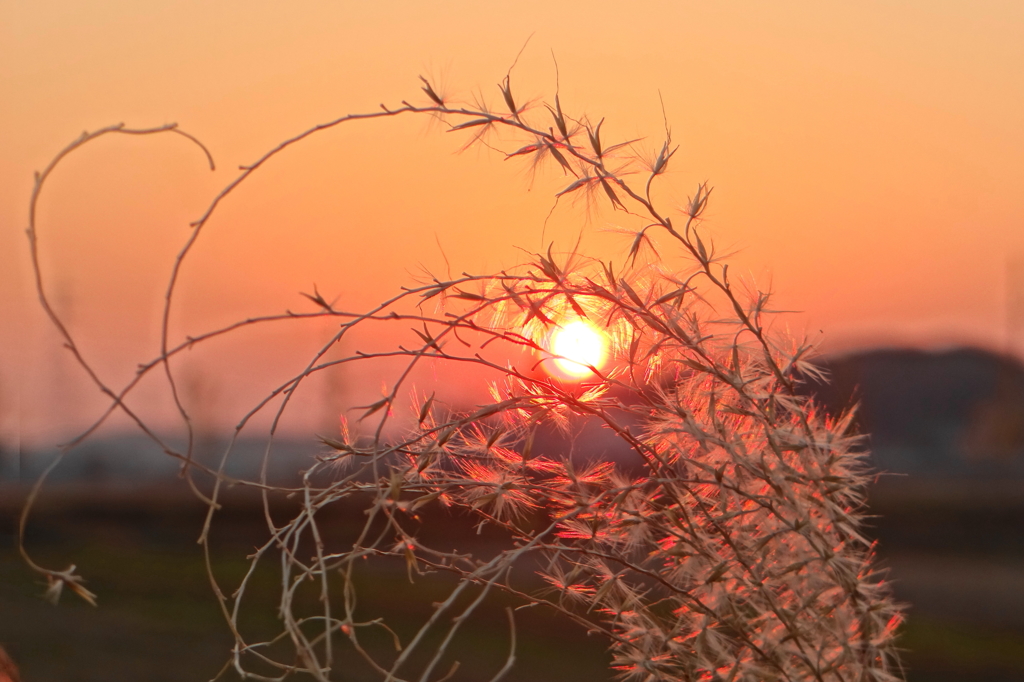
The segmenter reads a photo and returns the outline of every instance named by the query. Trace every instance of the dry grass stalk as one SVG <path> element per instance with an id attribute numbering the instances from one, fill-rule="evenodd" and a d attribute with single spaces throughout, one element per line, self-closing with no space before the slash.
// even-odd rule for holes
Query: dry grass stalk
<path id="1" fill-rule="evenodd" d="M 701 184 L 679 217 L 668 216 L 652 200 L 652 182 L 667 171 L 676 149 L 668 135 L 655 158 L 632 156 L 630 143 L 608 144 L 600 123 L 566 115 L 558 97 L 543 106 L 524 107 L 507 76 L 499 87 L 508 112 L 449 103 L 424 79 L 426 102 L 340 118 L 290 138 L 248 167 L 212 201 L 177 258 L 166 292 L 161 353 L 120 390 L 105 384 L 77 352 L 74 340 L 49 304 L 38 266 L 35 209 L 45 178 L 64 156 L 101 135 L 179 132 L 174 126 L 139 131 L 116 126 L 81 136 L 36 177 L 29 232 L 40 299 L 76 358 L 111 401 L 108 412 L 64 451 L 88 437 L 115 409 L 124 411 L 171 456 L 181 459 L 183 476 L 210 509 L 200 539 L 209 564 L 209 536 L 226 484 L 256 487 L 264 494 L 269 535 L 240 585 L 221 585 L 209 575 L 236 643 L 229 665 L 246 679 L 281 680 L 300 672 L 319 680 L 345 679 L 346 662 L 358 657 L 384 681 L 447 679 L 449 645 L 488 595 L 504 590 L 524 604 L 543 604 L 607 637 L 620 677 L 639 681 L 756 681 L 879 682 L 898 679 L 893 637 L 901 616 L 872 565 L 872 547 L 860 533 L 865 472 L 858 439 L 849 433 L 849 418 L 831 421 L 796 391 L 800 376 L 814 373 L 807 345 L 790 345 L 769 331 L 769 295 L 736 286 L 700 224 L 711 190 Z M 430 115 L 479 142 L 498 129 L 521 139 L 508 156 L 558 164 L 569 180 L 557 197 L 588 194 L 647 221 L 634 236 L 622 270 L 579 256 L 540 255 L 516 271 L 425 282 L 362 314 L 337 310 L 315 292 L 316 312 L 251 319 L 172 345 L 166 326 L 179 270 L 222 199 L 283 149 L 320 131 L 350 121 L 409 114 Z M 324 438 L 328 450 L 303 475 L 301 486 L 281 490 L 266 479 L 269 445 L 259 480 L 235 480 L 223 474 L 233 448 L 228 446 L 217 469 L 193 461 L 192 446 L 178 452 L 128 409 L 123 399 L 151 370 L 163 371 L 189 433 L 190 418 L 179 400 L 170 360 L 193 345 L 245 326 L 276 320 L 319 316 L 338 319 L 338 331 L 301 373 L 282 385 L 244 419 L 276 408 L 275 426 L 306 377 L 334 366 L 404 356 L 409 365 L 390 390 L 360 416 L 374 427 L 370 438 Z M 409 578 L 431 570 L 457 576 L 455 587 L 413 635 L 395 639 L 396 650 L 387 655 L 364 646 L 368 632 L 388 627 L 381 619 L 358 619 L 356 574 L 361 563 L 389 558 L 406 562 Z M 481 348 L 496 345 L 548 354 L 547 334 L 575 318 L 603 328 L 612 340 L 613 360 L 580 383 L 563 382 L 490 359 Z M 394 428 L 392 407 L 404 398 L 412 368 L 426 359 L 439 364 L 485 366 L 499 375 L 491 403 L 460 413 L 426 398 L 417 405 L 418 423 Z M 534 435 L 541 424 L 597 419 L 643 461 L 642 473 L 628 474 L 609 462 L 581 466 L 570 458 L 534 456 Z M 432 546 L 417 536 L 417 515 L 439 505 L 465 509 L 506 534 L 508 544 L 488 558 Z M 249 641 L 238 617 L 256 569 L 273 561 L 279 571 L 282 656 L 267 642 Z M 355 329 L 372 322 L 415 327 L 421 345 L 327 361 L 326 353 Z M 362 531 L 339 548 L 322 522 L 324 510 L 343 503 L 364 505 Z M 690 259 L 689 272 L 664 272 L 649 245 L 658 231 Z M 60 572 L 37 565 L 21 545 L 27 563 L 48 578 L 54 598 L 64 584 L 91 601 L 73 568 Z M 301 510 L 283 525 L 271 521 L 269 496 L 280 491 L 298 497 Z M 544 587 L 524 589 L 511 577 L 543 565 Z M 515 659 L 515 619 L 509 610 L 512 649 L 496 680 L 507 674 Z M 317 586 L 319 601 L 299 598 L 309 581 Z M 203 493 L 196 477 L 212 478 L 212 491 Z M 23 526 L 45 474 L 24 510 Z"/>

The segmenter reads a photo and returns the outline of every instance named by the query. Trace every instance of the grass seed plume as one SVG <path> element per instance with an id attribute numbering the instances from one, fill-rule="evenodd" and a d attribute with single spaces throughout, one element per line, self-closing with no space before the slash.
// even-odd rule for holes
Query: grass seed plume
<path id="1" fill-rule="evenodd" d="M 206 554 L 229 487 L 258 490 L 266 509 L 266 541 L 249 558 L 248 572 L 238 581 L 210 573 L 213 591 L 236 642 L 226 665 L 249 679 L 343 679 L 354 666 L 380 681 L 458 679 L 457 643 L 488 601 L 506 600 L 509 648 L 491 679 L 504 677 L 516 661 L 516 608 L 543 607 L 606 638 L 615 675 L 628 681 L 888 682 L 901 678 L 893 637 L 902 617 L 873 562 L 873 547 L 861 534 L 865 468 L 861 439 L 850 431 L 850 416 L 831 420 L 796 389 L 815 369 L 807 360 L 813 348 L 773 331 L 769 293 L 736 281 L 702 224 L 712 187 L 699 183 L 683 208 L 673 214 L 658 204 L 651 189 L 666 174 L 677 150 L 668 128 L 655 156 L 637 159 L 630 142 L 607 139 L 602 120 L 571 114 L 558 97 L 538 103 L 519 93 L 511 71 L 499 81 L 499 109 L 461 103 L 441 96 L 431 82 L 422 78 L 420 100 L 339 117 L 287 139 L 243 169 L 196 221 L 168 279 L 160 354 L 141 365 L 137 377 L 124 386 L 108 385 L 93 371 L 50 301 L 40 273 L 35 213 L 46 179 L 63 158 L 102 136 L 172 134 L 205 148 L 173 124 L 148 130 L 114 126 L 85 134 L 66 147 L 36 179 L 28 236 L 42 305 L 76 359 L 110 401 L 105 415 L 61 452 L 67 458 L 112 412 L 121 411 L 181 464 L 181 476 L 209 509 L 198 537 Z M 579 197 L 605 204 L 639 222 L 616 264 L 550 248 L 515 269 L 426 280 L 365 311 L 345 311 L 315 292 L 311 311 L 266 316 L 184 339 L 171 338 L 167 322 L 180 272 L 226 196 L 286 149 L 333 127 L 398 116 L 429 116 L 470 145 L 486 145 L 529 164 L 551 164 L 565 176 L 555 201 Z M 179 355 L 238 328 L 312 317 L 331 319 L 337 330 L 305 367 L 251 409 L 214 465 L 195 458 L 192 416 L 178 398 Z M 357 412 L 360 429 L 323 438 L 323 448 L 291 486 L 277 486 L 264 475 L 274 451 L 273 430 L 312 375 L 383 359 L 402 359 L 404 368 L 374 401 Z M 368 611 L 367 579 L 377 567 L 397 567 L 413 582 L 443 576 L 447 593 L 422 595 L 429 612 L 414 628 Z M 537 433 L 552 427 L 568 433 L 584 421 L 596 423 L 636 455 L 636 470 L 541 450 Z M 491 373 L 490 400 L 467 410 L 415 392 L 413 370 L 428 363 L 454 373 L 471 366 Z M 128 399 L 143 375 L 160 374 L 176 403 L 188 446 L 178 449 L 131 411 Z M 278 637 L 254 640 L 240 619 L 254 573 L 269 570 L 278 574 Z M 262 475 L 242 480 L 225 474 L 236 442 L 255 414 L 271 415 Z M 365 325 L 414 330 L 416 342 L 378 351 L 328 356 Z M 467 515 L 498 539 L 485 549 L 468 541 L 452 548 L 426 522 L 445 514 Z M 58 599 L 64 586 L 92 602 L 75 569 L 46 568 L 34 560 L 22 532 L 21 553 Z M 686 267 L 669 269 L 654 246 L 684 256 Z M 283 519 L 271 512 L 273 499 L 291 499 L 293 516 Z M 335 508 L 359 510 L 339 527 L 327 520 Z M 21 530 L 44 483 L 43 475 L 23 513 Z M 401 418 L 408 397 L 415 396 L 414 418 Z"/>

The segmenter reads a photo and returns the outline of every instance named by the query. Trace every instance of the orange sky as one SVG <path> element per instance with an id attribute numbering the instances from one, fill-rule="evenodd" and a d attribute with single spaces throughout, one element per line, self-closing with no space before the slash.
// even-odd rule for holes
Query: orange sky
<path id="1" fill-rule="evenodd" d="M 219 165 L 211 174 L 198 151 L 178 138 L 104 139 L 72 157 L 54 176 L 42 201 L 39 229 L 51 288 L 98 365 L 113 379 L 124 379 L 154 353 L 157 304 L 175 250 L 215 192 L 276 142 L 319 122 L 406 98 L 422 100 L 416 75 L 432 75 L 453 95 L 499 102 L 496 86 L 527 37 L 533 36 L 512 77 L 523 97 L 553 95 L 552 50 L 559 61 L 562 104 L 578 113 L 607 117 L 606 136 L 661 141 L 660 91 L 680 150 L 662 196 L 678 204 L 703 179 L 715 186 L 708 226 L 720 244 L 741 250 L 732 262 L 774 288 L 794 330 L 812 329 L 828 349 L 880 342 L 931 345 L 965 341 L 1005 349 L 1007 258 L 1024 258 L 1024 8 L 1021 2 L 641 2 L 420 2 L 15 2 L 0 0 L 0 418 L 0 442 L 58 430 L 95 412 L 94 391 L 76 377 L 40 316 L 28 280 L 26 213 L 33 172 L 82 131 L 121 121 L 144 127 L 175 121 L 207 144 Z M 277 159 L 224 205 L 185 273 L 178 321 L 191 333 L 244 315 L 305 308 L 297 292 L 318 288 L 350 309 L 361 309 L 411 282 L 424 268 L 443 272 L 440 243 L 455 270 L 485 271 L 515 264 L 541 245 L 541 224 L 564 180 L 551 170 L 532 180 L 523 168 L 481 148 L 458 154 L 460 139 L 420 119 L 350 125 L 314 138 Z M 584 250 L 612 258 L 623 242 L 605 229 L 637 226 L 631 218 L 566 205 L 555 214 L 546 236 L 567 248 L 582 228 Z M 258 337 L 251 352 L 267 367 L 288 364 L 281 347 L 302 356 L 329 333 L 325 328 Z M 223 370 L 218 396 L 257 380 L 236 367 Z"/>

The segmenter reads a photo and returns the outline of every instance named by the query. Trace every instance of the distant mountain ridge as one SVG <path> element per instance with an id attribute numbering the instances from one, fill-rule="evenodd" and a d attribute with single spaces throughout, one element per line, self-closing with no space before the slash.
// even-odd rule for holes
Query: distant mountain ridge
<path id="1" fill-rule="evenodd" d="M 1020 479 L 1024 498 L 1024 364 L 1013 358 L 970 347 L 938 352 L 903 349 L 876 349 L 823 358 L 816 363 L 828 372 L 829 382 L 806 381 L 801 391 L 812 396 L 829 412 L 836 415 L 857 404 L 856 427 L 866 435 L 874 471 L 911 475 L 915 479 Z M 73 451 L 54 473 L 54 481 L 141 481 L 173 478 L 181 464 L 163 453 L 153 442 L 139 434 L 124 434 L 90 441 Z M 553 457 L 569 454 L 584 460 L 611 459 L 627 466 L 639 464 L 634 454 L 598 424 L 586 422 L 567 436 L 552 428 L 542 429 L 534 445 L 538 453 Z M 302 439 L 278 438 L 268 474 L 276 480 L 293 480 L 297 471 L 307 468 L 324 448 L 312 436 Z M 0 452 L 0 481 L 33 481 L 56 454 L 55 448 L 26 452 Z M 267 441 L 247 438 L 238 441 L 226 473 L 242 478 L 257 477 Z M 200 444 L 199 460 L 216 467 L 227 440 Z"/>
<path id="2" fill-rule="evenodd" d="M 809 381 L 802 387 L 834 415 L 858 404 L 856 420 L 860 430 L 868 436 L 874 467 L 881 471 L 922 476 L 1024 477 L 1024 365 L 1014 358 L 974 348 L 960 348 L 938 352 L 904 349 L 875 349 L 826 358 L 816 363 L 828 372 L 829 383 Z"/>

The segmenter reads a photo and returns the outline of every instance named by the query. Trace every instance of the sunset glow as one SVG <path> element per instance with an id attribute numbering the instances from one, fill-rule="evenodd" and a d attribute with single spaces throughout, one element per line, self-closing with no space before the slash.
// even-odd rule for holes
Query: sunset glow
<path id="1" fill-rule="evenodd" d="M 105 137 L 65 160 L 40 196 L 39 233 L 43 272 L 63 313 L 89 337 L 90 350 L 108 380 L 129 381 L 160 344 L 158 320 L 173 260 L 213 197 L 279 142 L 344 115 L 432 103 L 418 77 L 425 76 L 454 107 L 484 102 L 506 112 L 498 85 L 511 70 L 514 100 L 541 133 L 554 124 L 542 103 L 559 96 L 564 111 L 602 124 L 602 145 L 636 142 L 612 151 L 612 167 L 638 154 L 629 174 L 652 168 L 667 126 L 680 151 L 651 189 L 674 221 L 700 181 L 716 188 L 704 223 L 721 254 L 735 252 L 730 273 L 777 292 L 776 308 L 798 311 L 786 323 L 831 353 L 865 347 L 975 345 L 1024 355 L 1024 333 L 1011 324 L 1009 263 L 1024 258 L 1024 125 L 1024 14 L 1019 3 L 892 3 L 882 12 L 872 3 L 528 3 L 507 7 L 478 2 L 406 3 L 400 13 L 387 3 L 243 3 L 182 3 L 113 1 L 102 3 L 5 3 L 0 26 L 0 56 L 8 105 L 0 111 L 0 396 L 0 449 L 15 452 L 26 439 L 48 443 L 89 424 L 107 400 L 53 338 L 30 277 L 25 230 L 34 174 L 83 132 L 122 122 L 133 128 L 175 122 L 207 146 L 217 166 L 182 135 Z M 482 125 L 440 135 L 444 122 L 404 116 L 320 130 L 260 167 L 220 205 L 187 259 L 169 321 L 174 342 L 247 318 L 317 308 L 298 293 L 316 290 L 345 310 L 366 310 L 416 280 L 420 273 L 485 273 L 522 264 L 525 253 L 579 249 L 589 257 L 624 267 L 634 233 L 645 224 L 612 204 L 601 184 L 586 183 L 554 200 L 576 181 L 550 153 L 535 164 L 527 154 L 505 156 L 532 142 L 491 135 L 471 144 Z M 277 326 L 256 344 L 228 341 L 188 352 L 189 369 L 219 391 L 218 418 L 227 430 L 331 332 L 326 321 L 302 318 Z M 346 377 L 351 404 L 374 403 L 380 377 Z M 294 412 L 297 433 L 319 429 L 318 407 Z M 680 255 L 656 228 L 646 233 L 670 260 Z M 400 338 L 381 326 L 371 342 L 389 348 Z M 155 399 L 148 407 L 175 424 L 179 413 Z M 470 383 L 461 374 L 446 382 L 455 394 Z M 594 35 L 615 39 L 595 52 Z M 561 376 L 562 368 L 549 358 L 543 367 Z M 670 269 L 689 267 L 683 258 L 668 263 Z"/>
<path id="2" fill-rule="evenodd" d="M 549 371 L 554 371 L 572 378 L 582 378 L 593 374 L 591 367 L 600 368 L 606 360 L 609 336 L 585 320 L 577 319 L 556 328 L 551 335 L 550 352 L 555 356 L 554 363 L 548 363 Z"/>

